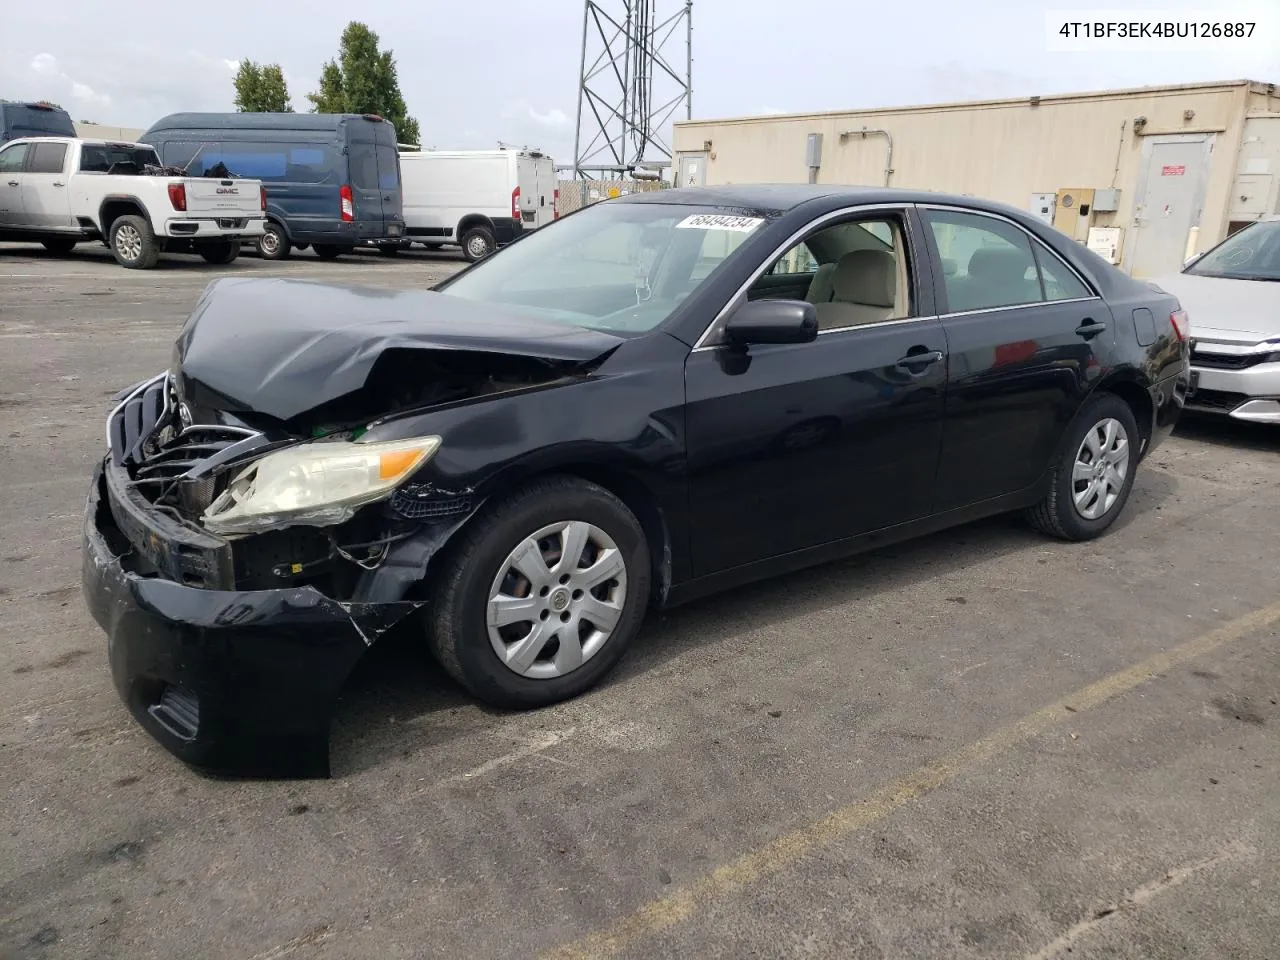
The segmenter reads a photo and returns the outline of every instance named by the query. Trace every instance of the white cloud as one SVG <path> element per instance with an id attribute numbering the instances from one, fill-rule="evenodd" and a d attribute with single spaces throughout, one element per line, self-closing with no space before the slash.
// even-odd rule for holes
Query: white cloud
<path id="1" fill-rule="evenodd" d="M 87 108 L 102 108 L 110 105 L 111 99 L 108 95 L 99 92 L 87 84 L 76 80 L 64 71 L 56 57 L 46 52 L 41 52 L 33 56 L 29 64 L 30 71 L 41 78 L 41 85 L 50 92 L 39 95 L 44 99 L 56 100 L 71 108 L 73 115 Z"/>

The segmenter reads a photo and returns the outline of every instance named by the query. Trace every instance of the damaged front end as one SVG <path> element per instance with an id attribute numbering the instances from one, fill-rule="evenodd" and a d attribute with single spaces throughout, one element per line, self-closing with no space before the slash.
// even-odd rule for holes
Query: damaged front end
<path id="1" fill-rule="evenodd" d="M 424 605 L 431 560 L 481 504 L 471 485 L 432 480 L 432 459 L 448 439 L 428 430 L 432 411 L 573 381 L 589 375 L 619 341 L 601 333 L 562 333 L 437 294 L 413 293 L 374 297 L 348 288 L 223 280 L 209 286 L 178 339 L 173 370 L 122 392 L 107 422 L 108 453 L 96 471 L 86 510 L 83 579 L 89 609 L 108 634 L 113 680 L 137 720 L 174 754 L 197 767 L 253 776 L 328 776 L 329 719 L 344 682 L 369 645 Z"/>
<path id="2" fill-rule="evenodd" d="M 310 777 L 329 775 L 329 722 L 343 684 L 370 644 L 423 605 L 419 585 L 430 558 L 471 511 L 469 501 L 434 502 L 431 517 L 409 516 L 367 495 L 319 512 L 249 512 L 242 500 L 225 509 L 237 490 L 252 482 L 274 455 L 298 456 L 310 443 L 230 421 L 186 425 L 169 376 L 136 387 L 113 412 L 108 425 L 110 452 L 96 470 L 85 513 L 83 583 L 89 609 L 108 635 L 110 663 L 117 689 L 138 721 L 167 748 L 193 766 L 223 773 L 257 776 Z M 401 444 L 389 455 L 393 466 L 411 467 L 421 460 L 403 457 Z M 275 498 L 284 495 L 277 470 Z"/>

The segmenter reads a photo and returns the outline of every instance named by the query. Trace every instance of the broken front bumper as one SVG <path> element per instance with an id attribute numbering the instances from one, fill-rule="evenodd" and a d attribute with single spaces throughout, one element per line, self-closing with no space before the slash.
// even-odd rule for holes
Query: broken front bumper
<path id="1" fill-rule="evenodd" d="M 164 577 L 148 556 L 182 554 L 183 544 L 174 542 L 173 526 L 114 489 L 100 463 L 86 504 L 82 566 L 83 591 L 91 614 L 107 633 L 110 666 L 116 688 L 138 722 L 167 749 L 194 767 L 234 775 L 289 777 L 329 776 L 329 722 L 340 691 L 352 669 L 374 639 L 421 605 L 415 602 L 340 603 L 309 587 L 253 591 L 220 590 L 189 586 Z"/>

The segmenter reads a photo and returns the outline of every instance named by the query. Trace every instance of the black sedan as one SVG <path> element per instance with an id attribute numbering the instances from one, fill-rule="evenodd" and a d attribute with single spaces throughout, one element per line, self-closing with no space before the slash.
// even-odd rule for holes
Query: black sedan
<path id="1" fill-rule="evenodd" d="M 197 767 L 254 775 L 327 776 L 329 717 L 344 681 L 371 644 L 397 624 L 419 631 L 443 667 L 477 698 L 502 707 L 535 708 L 583 693 L 614 667 L 649 609 L 999 512 L 1021 510 L 1046 534 L 1077 541 L 1101 535 L 1123 511 L 1140 461 L 1173 429 L 1188 388 L 1187 320 L 1175 298 L 1125 276 L 1075 242 L 1011 207 L 922 192 L 805 185 L 665 190 L 596 204 L 538 231 L 426 292 L 400 292 L 277 279 L 220 279 L 208 287 L 178 338 L 172 369 L 122 393 L 107 423 L 109 450 L 91 483 L 85 524 L 84 595 L 107 636 L 114 683 L 138 721 L 176 755 Z"/>

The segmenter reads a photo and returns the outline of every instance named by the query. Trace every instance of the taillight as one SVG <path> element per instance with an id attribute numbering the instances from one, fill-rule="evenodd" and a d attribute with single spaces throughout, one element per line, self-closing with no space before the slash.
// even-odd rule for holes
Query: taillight
<path id="1" fill-rule="evenodd" d="M 354 219 L 354 204 L 352 191 L 350 185 L 342 185 L 340 189 L 341 217 L 344 222 L 352 222 Z"/>
<path id="2" fill-rule="evenodd" d="M 1169 319 L 1179 343 L 1184 343 L 1187 341 L 1189 330 L 1189 322 L 1186 310 L 1180 309 L 1171 312 Z"/>
<path id="3" fill-rule="evenodd" d="M 512 191 L 511 204 L 511 212 L 512 218 L 518 220 L 520 216 L 519 202 L 520 196 L 520 189 L 518 186 Z"/>
<path id="4" fill-rule="evenodd" d="M 557 187 L 553 192 L 553 219 L 558 219 L 559 213 L 558 208 L 559 191 Z"/>
<path id="5" fill-rule="evenodd" d="M 267 190 L 265 186 L 260 186 L 260 204 L 262 212 L 267 210 Z"/>
<path id="6" fill-rule="evenodd" d="M 177 211 L 187 211 L 187 205 L 185 187 L 184 183 L 172 183 L 168 185 L 168 195 L 173 209 Z"/>

